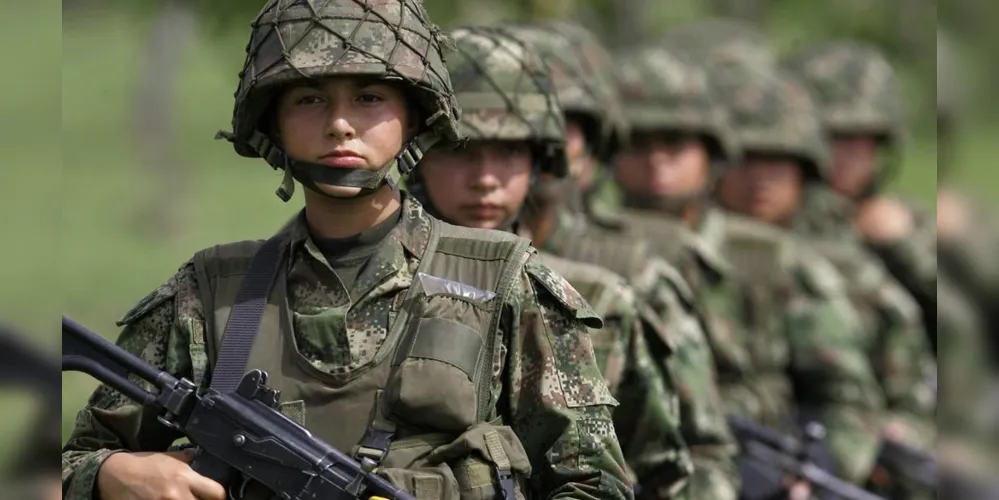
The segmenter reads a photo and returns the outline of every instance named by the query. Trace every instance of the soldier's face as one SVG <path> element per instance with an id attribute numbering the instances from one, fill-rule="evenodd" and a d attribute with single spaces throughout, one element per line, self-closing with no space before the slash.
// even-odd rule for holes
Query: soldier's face
<path id="1" fill-rule="evenodd" d="M 469 141 L 463 149 L 449 150 L 431 150 L 427 152 L 419 167 L 430 200 L 446 219 L 462 226 L 494 229 L 511 220 L 525 200 L 529 190 L 532 172 L 532 149 L 526 141 Z"/>
<path id="2" fill-rule="evenodd" d="M 633 136 L 630 149 L 618 155 L 615 161 L 616 179 L 627 192 L 665 199 L 687 197 L 700 191 L 708 184 L 710 173 L 710 154 L 703 141 L 699 136 L 692 134 L 639 133 Z"/>
<path id="3" fill-rule="evenodd" d="M 570 174 L 581 188 L 586 188 L 592 183 L 593 175 L 593 171 L 595 168 L 593 157 L 589 154 L 587 141 L 582 123 L 577 119 L 567 115 L 566 120 L 566 153 L 570 171 Z"/>
<path id="4" fill-rule="evenodd" d="M 772 224 L 783 225 L 791 219 L 800 206 L 803 180 L 801 167 L 795 159 L 784 156 L 749 154 L 743 164 L 741 172 L 733 172 L 736 182 L 743 184 L 747 193 L 742 200 L 734 203 L 736 209 L 741 208 L 745 214 Z"/>
<path id="5" fill-rule="evenodd" d="M 377 170 L 389 162 L 400 152 L 407 137 L 408 111 L 406 98 L 402 90 L 393 84 L 365 78 L 351 77 L 337 77 L 310 83 L 287 88 L 279 98 L 276 116 L 278 137 L 288 155 L 297 160 L 321 164 L 332 168 L 357 168 L 367 170 Z M 318 184 L 319 189 L 330 195 L 347 197 L 356 195 L 361 189 Z"/>
<path id="6" fill-rule="evenodd" d="M 861 195 L 873 180 L 878 162 L 878 143 L 875 137 L 868 135 L 842 135 L 836 134 L 832 141 L 832 157 L 833 165 L 831 182 L 834 189 L 845 196 L 852 198 Z"/>

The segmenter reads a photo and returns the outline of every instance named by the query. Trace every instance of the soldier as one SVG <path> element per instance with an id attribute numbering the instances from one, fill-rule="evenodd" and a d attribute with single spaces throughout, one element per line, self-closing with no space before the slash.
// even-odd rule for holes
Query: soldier
<path id="1" fill-rule="evenodd" d="M 684 437 L 692 451 L 695 467 L 691 491 L 704 498 L 727 498 L 736 493 L 736 476 L 733 458 L 735 447 L 712 387 L 707 381 L 714 378 L 712 356 L 704 334 L 711 326 L 711 312 L 699 306 L 697 298 L 679 270 L 655 254 L 650 244 L 637 237 L 624 240 L 608 228 L 620 228 L 619 214 L 603 211 L 593 197 L 586 195 L 580 212 L 574 212 L 564 203 L 535 197 L 530 205 L 532 209 L 525 221 L 535 227 L 533 240 L 539 248 L 563 258 L 600 265 L 625 277 L 678 340 L 675 365 L 682 385 L 687 381 L 703 381 L 689 385 L 691 390 L 680 392 L 689 411 L 682 420 Z M 603 119 L 595 113 L 589 116 L 595 130 L 609 130 L 608 134 L 575 136 L 587 158 L 610 158 L 621 145 L 622 125 L 616 87 L 608 89 L 588 83 L 610 80 L 616 68 L 607 64 L 610 57 L 592 34 L 580 26 L 562 22 L 537 25 L 506 25 L 502 28 L 536 48 L 552 69 L 554 86 L 560 102 L 584 101 L 598 103 L 597 109 L 605 110 Z M 566 120 L 573 120 L 573 113 L 566 113 Z M 578 182 L 569 184 L 571 190 L 579 186 Z M 568 134 L 570 144 L 574 135 Z"/>
<path id="2" fill-rule="evenodd" d="M 305 209 L 270 239 L 216 246 L 197 253 L 178 273 L 124 316 L 118 343 L 156 367 L 214 388 L 231 386 L 233 358 L 219 355 L 259 329 L 245 365 L 269 372 L 271 385 L 282 393 L 281 411 L 332 445 L 374 463 L 380 473 L 418 498 L 513 498 L 573 496 L 629 499 L 632 491 L 609 411 L 616 405 L 596 365 L 587 328 L 601 328 L 602 321 L 572 287 L 537 256 L 527 240 L 508 233 L 456 227 L 432 218 L 412 196 L 395 188 L 394 177 L 411 172 L 428 148 L 454 146 L 465 139 L 459 128 L 460 113 L 441 50 L 450 41 L 432 25 L 419 1 L 401 0 L 377 3 L 346 0 L 318 4 L 302 0 L 271 0 L 255 19 L 235 102 L 232 133 L 223 133 L 241 156 L 261 158 L 286 172 L 279 194 L 287 201 L 297 180 L 305 187 Z M 178 436 L 140 407 L 102 385 L 78 416 L 76 428 L 63 450 L 63 488 L 67 499 L 113 498 L 227 498 L 223 487 L 188 469 L 189 453 L 163 453 Z M 253 291 L 268 304 L 253 328 L 232 330 L 226 324 L 245 324 L 232 307 L 236 297 Z"/>
<path id="3" fill-rule="evenodd" d="M 778 228 L 791 229 L 801 207 L 801 197 L 806 185 L 820 182 L 828 176 L 828 160 L 825 140 L 807 89 L 781 72 L 716 72 L 711 76 L 729 112 L 731 125 L 746 155 L 740 166 L 724 176 L 719 191 L 722 202 L 729 210 L 750 216 Z M 859 331 L 864 353 L 871 363 L 890 412 L 890 419 L 885 429 L 885 437 L 930 451 L 933 443 L 936 368 L 914 301 L 880 266 L 879 262 L 849 241 L 809 241 L 809 247 L 830 261 L 845 278 L 845 292 L 861 319 Z M 802 260 L 800 265 L 810 269 L 817 268 L 814 257 Z M 858 466 L 850 477 L 857 478 L 865 472 Z"/>
<path id="4" fill-rule="evenodd" d="M 621 94 L 632 131 L 630 148 L 618 155 L 614 170 L 629 207 L 628 220 L 639 234 L 660 231 L 668 218 L 728 264 L 727 279 L 735 284 L 726 306 L 744 327 L 737 335 L 712 340 L 729 411 L 758 420 L 765 425 L 794 429 L 795 421 L 821 420 L 829 429 L 828 443 L 837 473 L 857 482 L 868 472 L 877 445 L 877 434 L 871 431 L 879 425 L 882 399 L 855 336 L 859 327 L 855 313 L 846 302 L 841 280 L 830 264 L 816 258 L 807 263 L 803 249 L 785 234 L 741 218 L 725 215 L 712 205 L 710 196 L 716 180 L 742 154 L 742 145 L 730 131 L 724 107 L 716 100 L 705 71 L 686 59 L 679 49 L 647 48 L 621 57 Z M 777 487 L 774 477 L 755 477 L 747 463 L 742 478 L 747 488 Z"/>
<path id="5" fill-rule="evenodd" d="M 504 28 L 465 28 L 454 31 L 459 54 L 447 60 L 463 115 L 460 123 L 471 139 L 464 150 L 430 152 L 411 184 L 416 193 L 445 220 L 467 226 L 508 230 L 527 234 L 538 243 L 547 237 L 544 229 L 565 193 L 568 172 L 562 114 L 546 67 L 534 49 Z M 675 295 L 666 298 L 671 321 L 664 325 L 621 276 L 603 268 L 543 254 L 544 260 L 564 275 L 605 318 L 604 328 L 590 331 L 600 364 L 613 395 L 622 401 L 615 413 L 615 427 L 642 489 L 642 498 L 672 498 L 678 489 L 677 472 L 690 467 L 688 453 L 675 435 L 682 415 L 684 438 L 695 454 L 694 477 L 683 496 L 693 498 L 734 498 L 735 489 L 718 478 L 719 469 L 707 459 L 706 450 L 725 448 L 734 451 L 719 408 L 711 371 L 702 371 L 705 364 L 710 367 L 710 358 L 704 359 L 703 335 Z M 733 495 L 717 496 L 716 490 L 726 487 Z M 679 388 L 679 410 L 671 392 Z"/>
<path id="6" fill-rule="evenodd" d="M 834 41 L 801 51 L 785 61 L 785 66 L 813 90 L 812 96 L 820 110 L 822 125 L 831 145 L 831 164 L 829 185 L 843 200 L 837 200 L 827 192 L 811 197 L 807 211 L 799 220 L 808 224 L 808 233 L 839 237 L 835 234 L 825 234 L 830 227 L 860 232 L 868 247 L 881 257 L 888 269 L 920 303 L 927 331 L 933 334 L 936 312 L 936 281 L 925 277 L 933 275 L 936 264 L 936 230 L 932 214 L 911 200 L 900 200 L 883 193 L 883 189 L 901 164 L 904 133 L 902 102 L 894 71 L 887 59 L 873 47 L 854 42 Z M 838 208 L 828 210 L 820 200 Z M 841 217 L 842 221 L 822 220 Z"/>

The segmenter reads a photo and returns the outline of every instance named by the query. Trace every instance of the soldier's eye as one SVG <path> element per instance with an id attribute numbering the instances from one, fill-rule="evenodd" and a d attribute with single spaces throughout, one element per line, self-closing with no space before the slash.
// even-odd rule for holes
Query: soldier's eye
<path id="1" fill-rule="evenodd" d="M 377 94 L 368 92 L 362 94 L 358 96 L 357 100 L 362 103 L 369 104 L 381 102 L 386 101 L 383 97 Z"/>
<path id="2" fill-rule="evenodd" d="M 305 105 L 318 104 L 323 102 L 319 96 L 315 95 L 304 95 L 296 99 L 295 103 L 301 105 Z"/>

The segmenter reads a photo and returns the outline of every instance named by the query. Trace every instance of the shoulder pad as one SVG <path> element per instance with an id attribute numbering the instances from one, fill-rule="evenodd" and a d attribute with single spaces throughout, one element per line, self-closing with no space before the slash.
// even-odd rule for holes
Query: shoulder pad
<path id="1" fill-rule="evenodd" d="M 793 243 L 791 235 L 783 230 L 765 223 L 746 217 L 726 214 L 725 237 L 726 246 L 731 247 L 731 251 L 746 255 L 751 259 L 769 262 L 773 268 L 765 272 L 780 272 L 787 269 L 790 247 Z M 745 265 L 739 262 L 737 266 Z"/>
<path id="2" fill-rule="evenodd" d="M 571 317 L 581 321 L 587 327 L 597 329 L 602 328 L 603 321 L 579 293 L 564 277 L 553 270 L 534 255 L 525 263 L 525 270 L 532 280 L 542 286 L 551 296 L 571 313 Z"/>
<path id="3" fill-rule="evenodd" d="M 731 267 L 727 260 L 717 250 L 712 248 L 700 238 L 692 236 L 684 239 L 684 247 L 693 254 L 701 265 L 715 274 L 719 276 L 727 276 L 731 271 Z"/>
<path id="4" fill-rule="evenodd" d="M 922 322 L 921 310 L 915 300 L 900 284 L 890 277 L 886 276 L 886 280 L 880 290 L 880 301 L 886 306 L 899 315 L 900 319 L 906 323 L 911 324 L 916 324 Z"/>
<path id="5" fill-rule="evenodd" d="M 648 265 L 658 277 L 665 279 L 684 305 L 689 309 L 693 309 L 696 304 L 696 296 L 690 285 L 677 268 L 662 259 L 650 259 Z"/>
<path id="6" fill-rule="evenodd" d="M 580 295 L 598 315 L 604 319 L 621 316 L 634 313 L 637 298 L 633 289 L 622 276 L 602 266 L 558 257 L 544 252 L 539 252 L 539 256 L 545 264 L 571 284 Z"/>
<path id="7" fill-rule="evenodd" d="M 179 288 L 179 281 L 187 276 L 191 276 L 193 269 L 193 261 L 189 260 L 179 269 L 177 273 L 142 299 L 125 314 L 120 320 L 116 321 L 116 325 L 120 327 L 126 326 L 134 323 L 144 317 L 163 303 L 174 298 Z"/>
<path id="8" fill-rule="evenodd" d="M 814 250 L 801 244 L 797 250 L 798 259 L 794 266 L 805 288 L 812 293 L 817 296 L 826 298 L 846 294 L 847 284 L 843 276 L 834 264 Z"/>

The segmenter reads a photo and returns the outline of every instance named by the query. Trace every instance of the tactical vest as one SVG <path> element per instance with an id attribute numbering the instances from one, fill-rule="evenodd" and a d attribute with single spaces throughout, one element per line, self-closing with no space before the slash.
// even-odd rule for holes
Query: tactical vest
<path id="1" fill-rule="evenodd" d="M 432 219 L 429 241 L 411 285 L 393 301 L 388 334 L 371 363 L 339 377 L 315 368 L 297 349 L 285 280 L 289 262 L 285 250 L 266 304 L 247 366 L 268 372 L 268 384 L 282 395 L 281 411 L 333 446 L 379 465 L 379 472 L 420 500 L 453 499 L 522 499 L 532 469 L 519 438 L 488 408 L 495 343 L 502 342 L 500 324 L 504 306 L 517 286 L 524 263 L 532 252 L 528 241 L 510 234 L 457 227 Z M 215 362 L 229 316 L 252 259 L 264 242 L 248 241 L 207 248 L 197 254 L 194 261 L 206 323 L 205 355 L 211 364 Z"/>
<path id="2" fill-rule="evenodd" d="M 836 268 L 845 279 L 847 295 L 854 308 L 860 315 L 862 331 L 865 336 L 865 344 L 869 353 L 877 339 L 877 334 L 881 329 L 881 317 L 878 305 L 881 301 L 879 294 L 887 276 L 883 269 L 871 259 L 870 255 L 861 246 L 850 243 L 842 243 L 831 241 L 818 241 L 811 246 Z"/>

